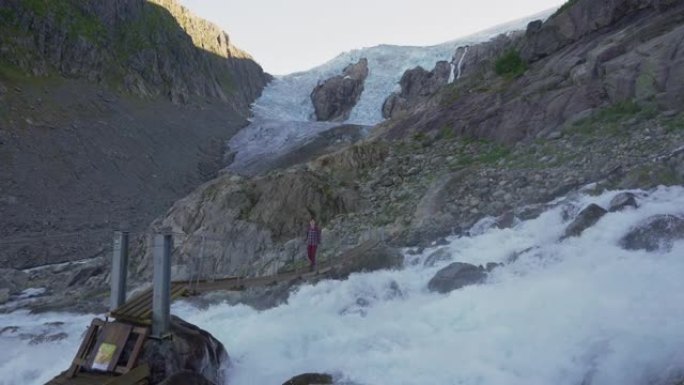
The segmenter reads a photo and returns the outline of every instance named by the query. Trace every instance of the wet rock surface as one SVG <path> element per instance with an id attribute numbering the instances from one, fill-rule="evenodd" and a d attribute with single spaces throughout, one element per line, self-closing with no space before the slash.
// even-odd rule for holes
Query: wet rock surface
<path id="1" fill-rule="evenodd" d="M 620 241 L 620 245 L 627 250 L 644 250 L 648 251 L 665 250 L 671 249 L 674 242 L 684 240 L 684 220 L 682 217 L 673 215 L 657 215 L 648 219 L 637 227 L 630 230 Z"/>
<path id="2" fill-rule="evenodd" d="M 590 204 L 590 205 L 580 211 L 580 212 L 570 225 L 566 229 L 561 239 L 580 236 L 585 230 L 591 227 L 598 222 L 598 220 L 608 213 L 608 211 L 601 207 L 595 204 Z"/>
<path id="3" fill-rule="evenodd" d="M 333 384 L 333 378 L 330 374 L 314 373 L 306 373 L 304 374 L 298 375 L 283 383 L 283 385 L 316 385 Z"/>
<path id="4" fill-rule="evenodd" d="M 171 324 L 172 339 L 157 340 L 149 339 L 144 346 L 139 362 L 149 364 L 151 373 L 151 384 L 163 383 L 166 379 L 169 384 L 175 384 L 182 380 L 195 381 L 188 383 L 193 385 L 214 384 L 224 384 L 224 371 L 229 362 L 229 356 L 224 346 L 210 334 L 194 325 L 188 323 L 172 315 Z M 205 378 L 203 383 L 201 377 Z"/>
<path id="5" fill-rule="evenodd" d="M 615 212 L 624 210 L 630 207 L 633 208 L 637 208 L 638 206 L 635 194 L 628 192 L 624 192 L 626 193 L 621 193 L 617 195 L 613 198 L 609 204 L 608 212 Z"/>
<path id="6" fill-rule="evenodd" d="M 464 287 L 481 283 L 486 279 L 487 271 L 482 267 L 460 262 L 455 262 L 440 270 L 428 283 L 428 290 L 444 294 Z"/>

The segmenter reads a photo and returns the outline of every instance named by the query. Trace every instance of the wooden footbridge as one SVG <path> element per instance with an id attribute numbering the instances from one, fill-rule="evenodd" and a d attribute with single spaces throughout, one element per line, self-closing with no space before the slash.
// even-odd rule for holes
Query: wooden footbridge
<path id="1" fill-rule="evenodd" d="M 377 245 L 379 241 L 369 240 L 337 258 L 335 262 L 328 261 L 321 264 L 316 271 L 289 271 L 270 276 L 254 277 L 231 277 L 220 279 L 170 282 L 170 265 L 172 245 L 172 237 L 169 233 L 155 236 L 153 254 L 153 286 L 126 301 L 126 282 L 128 258 L 128 235 L 120 231 L 115 237 L 111 281 L 112 286 L 110 311 L 106 320 L 94 319 L 86 334 L 70 368 L 50 381 L 45 385 L 147 385 L 150 380 L 150 369 L 146 363 L 139 364 L 138 360 L 148 338 L 163 339 L 170 337 L 170 302 L 181 297 L 216 291 L 238 291 L 277 284 L 283 282 L 308 281 L 327 273 L 336 267 L 355 259 L 357 255 Z"/>

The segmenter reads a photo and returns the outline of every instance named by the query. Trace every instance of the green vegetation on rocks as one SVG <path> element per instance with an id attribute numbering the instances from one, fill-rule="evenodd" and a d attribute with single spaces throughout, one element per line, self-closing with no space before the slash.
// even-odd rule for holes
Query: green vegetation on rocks
<path id="1" fill-rule="evenodd" d="M 53 16 L 58 23 L 65 26 L 68 33 L 69 38 L 82 37 L 95 44 L 100 44 L 105 38 L 106 30 L 98 18 L 87 13 L 79 7 L 80 2 L 71 0 L 24 0 L 22 3 L 26 9 L 33 11 L 36 15 L 42 18 L 50 16 Z"/>
<path id="2" fill-rule="evenodd" d="M 613 136 L 623 134 L 626 129 L 631 125 L 638 122 L 653 119 L 658 114 L 658 110 L 653 104 L 647 103 L 638 103 L 633 100 L 619 102 L 594 112 L 591 116 L 579 120 L 572 124 L 571 131 L 587 135 L 596 134 L 601 135 L 608 134 Z"/>
<path id="3" fill-rule="evenodd" d="M 496 74 L 503 77 L 507 79 L 513 79 L 518 77 L 522 75 L 527 69 L 527 65 L 518 52 L 514 50 L 510 50 L 498 59 L 495 63 L 495 70 Z"/>

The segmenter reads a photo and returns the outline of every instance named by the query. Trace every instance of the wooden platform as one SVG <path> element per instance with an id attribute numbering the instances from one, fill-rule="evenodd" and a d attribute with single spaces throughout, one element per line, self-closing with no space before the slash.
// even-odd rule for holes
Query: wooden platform
<path id="1" fill-rule="evenodd" d="M 109 315 L 119 321 L 129 322 L 138 325 L 151 325 L 152 321 L 152 312 L 153 292 L 152 288 L 150 288 L 132 298 L 115 310 L 111 311 Z M 171 301 L 187 294 L 188 292 L 188 286 L 186 282 L 175 282 L 171 284 Z"/>

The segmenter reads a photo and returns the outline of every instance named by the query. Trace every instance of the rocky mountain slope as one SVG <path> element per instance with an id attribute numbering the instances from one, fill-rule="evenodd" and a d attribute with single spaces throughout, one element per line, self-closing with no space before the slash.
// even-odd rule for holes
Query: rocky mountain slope
<path id="1" fill-rule="evenodd" d="M 684 4 L 680 1 L 642 1 L 594 2 L 577 0 L 569 2 L 565 8 L 545 22 L 538 21 L 530 24 L 525 34 L 512 34 L 471 48 L 464 60 L 462 78 L 425 103 L 414 105 L 411 113 L 385 125 L 384 135 L 389 138 L 403 138 L 419 133 L 435 136 L 443 130 L 455 135 L 492 140 L 511 145 L 521 140 L 538 137 L 543 138 L 564 128 L 564 124 L 586 117 L 607 106 L 630 101 L 660 111 L 679 112 L 684 100 L 684 85 L 682 38 L 684 34 Z"/>
<path id="2" fill-rule="evenodd" d="M 321 214 L 325 226 L 322 256 L 330 258 L 367 237 L 383 233 L 397 246 L 424 246 L 443 236 L 471 231 L 480 220 L 493 220 L 509 226 L 516 217 L 533 217 L 544 203 L 593 182 L 598 190 L 617 187 L 650 187 L 660 184 L 684 183 L 683 171 L 681 95 L 678 81 L 684 29 L 682 2 L 621 1 L 609 3 L 573 0 L 545 23 L 533 22 L 526 33 L 507 34 L 481 45 L 470 46 L 460 68 L 461 78 L 456 82 L 432 89 L 434 95 L 423 94 L 399 116 L 376 127 L 371 139 L 336 153 L 265 177 L 276 185 L 267 196 L 274 208 L 291 201 L 292 175 L 319 180 L 318 195 L 332 197 L 350 190 L 351 203 L 340 212 L 337 199 L 312 199 L 325 204 L 313 207 L 304 199 L 281 213 L 291 219 L 287 233 L 282 231 L 282 220 L 276 212 L 266 217 L 256 215 L 262 195 L 244 201 L 240 214 L 230 215 L 224 193 L 262 182 L 226 175 L 196 192 L 157 221 L 191 237 L 206 236 L 231 239 L 232 248 L 248 250 L 254 239 L 249 233 L 260 232 L 259 250 L 245 255 L 273 258 L 269 261 L 243 260 L 223 271 L 265 273 L 288 264 L 301 250 L 297 231 L 312 212 Z M 177 241 L 183 255 L 199 255 L 199 245 L 181 240 Z M 211 224 L 231 216 L 235 225 L 222 222 L 220 228 Z M 595 23 L 585 15 L 597 13 L 604 16 Z M 558 44 L 554 50 L 546 52 L 548 45 Z M 541 43 L 553 38 L 557 43 Z"/>
<path id="3" fill-rule="evenodd" d="M 0 59 L 6 66 L 12 66 L 23 72 L 40 77 L 56 74 L 72 78 L 83 78 L 137 95 L 147 97 L 164 96 L 176 103 L 186 103 L 191 96 L 207 96 L 231 102 L 236 108 L 245 108 L 258 96 L 268 78 L 250 56 L 231 44 L 228 35 L 213 25 L 192 15 L 173 0 L 74 1 L 70 0 L 48 1 L 39 0 L 23 1 L 4 1 L 0 9 L 2 40 Z"/>
<path id="4" fill-rule="evenodd" d="M 224 165 L 224 142 L 247 122 L 249 105 L 259 94 L 270 78 L 251 57 L 231 44 L 228 35 L 209 23 L 193 16 L 173 1 L 118 0 L 114 1 L 33 0 L 25 1 L 0 1 L 0 218 L 0 267 L 24 268 L 103 255 L 109 249 L 112 229 L 123 225 L 135 230 L 142 229 L 172 203 L 205 181 L 213 178 Z"/>

